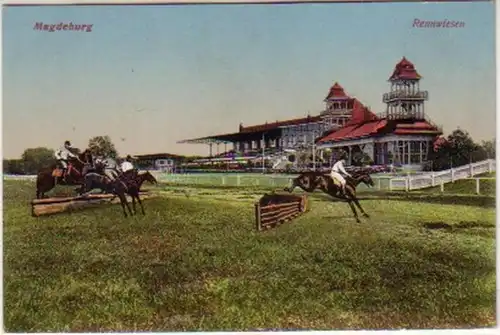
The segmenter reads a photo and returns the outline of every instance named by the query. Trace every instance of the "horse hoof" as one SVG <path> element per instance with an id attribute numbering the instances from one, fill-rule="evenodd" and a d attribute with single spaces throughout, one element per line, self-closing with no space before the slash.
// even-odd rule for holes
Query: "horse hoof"
<path id="1" fill-rule="evenodd" d="M 367 214 L 365 213 L 362 215 L 366 218 L 370 218 L 371 217 Z"/>

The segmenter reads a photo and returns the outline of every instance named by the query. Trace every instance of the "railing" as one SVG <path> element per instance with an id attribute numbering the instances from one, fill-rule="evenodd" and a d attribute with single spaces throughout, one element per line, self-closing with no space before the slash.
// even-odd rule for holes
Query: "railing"
<path id="1" fill-rule="evenodd" d="M 408 191 L 422 189 L 446 184 L 457 180 L 468 179 L 476 175 L 496 171 L 496 160 L 491 159 L 483 161 L 474 163 L 459 167 L 437 172 L 429 172 L 424 174 L 413 176 L 394 178 L 390 178 L 389 190 L 403 190 Z"/>
<path id="2" fill-rule="evenodd" d="M 403 91 L 397 91 L 393 92 L 383 93 L 383 102 L 386 103 L 396 99 L 412 100 L 416 99 L 421 100 L 419 99 L 428 100 L 428 91 L 407 92 Z"/>
<path id="3" fill-rule="evenodd" d="M 381 173 L 375 173 L 371 176 L 375 183 L 375 187 L 370 189 L 363 184 L 359 185 L 358 190 L 412 191 L 441 186 L 442 190 L 445 184 L 459 180 L 470 179 L 477 175 L 489 172 L 496 171 L 496 161 L 492 159 L 482 161 L 447 170 L 436 172 L 426 172 L 418 174 L 405 176 L 393 176 L 389 174 Z M 209 186 L 248 187 L 271 188 L 283 188 L 289 186 L 292 180 L 296 175 L 277 174 L 273 175 L 247 173 L 221 174 L 223 173 L 205 174 L 169 174 L 158 171 L 150 171 L 160 183 L 164 183 L 176 185 Z M 4 175 L 4 180 L 35 180 L 36 176 Z"/>

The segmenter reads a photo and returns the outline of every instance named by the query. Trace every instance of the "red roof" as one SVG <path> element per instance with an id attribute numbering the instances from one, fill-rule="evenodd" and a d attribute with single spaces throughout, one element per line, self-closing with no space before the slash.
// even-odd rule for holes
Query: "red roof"
<path id="1" fill-rule="evenodd" d="M 350 140 L 375 135 L 389 123 L 385 118 L 381 120 L 374 120 L 366 121 L 361 123 L 348 125 L 326 136 L 318 141 L 320 143 L 336 141 Z M 413 123 L 407 123 L 397 124 L 392 134 L 399 135 L 419 135 L 426 134 L 437 135 L 441 133 L 436 127 L 425 121 L 418 121 Z"/>
<path id="2" fill-rule="evenodd" d="M 405 123 L 397 124 L 394 132 L 393 133 L 398 135 L 415 134 L 441 134 L 441 131 L 431 124 L 426 121 L 418 121 L 413 123 Z"/>
<path id="3" fill-rule="evenodd" d="M 332 87 L 331 87 L 329 92 L 325 100 L 334 99 L 346 99 L 350 98 L 345 92 L 343 87 L 341 86 L 340 86 L 336 81 Z"/>
<path id="4" fill-rule="evenodd" d="M 354 102 L 353 106 L 352 115 L 350 121 L 346 124 L 348 125 L 352 125 L 359 124 L 366 121 L 376 120 L 378 119 L 376 115 L 372 112 L 358 100 L 354 98 Z"/>
<path id="5" fill-rule="evenodd" d="M 421 77 L 417 72 L 415 68 L 414 64 L 409 61 L 404 57 L 403 57 L 401 61 L 397 64 L 396 65 L 394 70 L 393 73 L 389 79 L 390 80 L 406 79 L 410 80 L 414 80 L 421 79 Z"/>
<path id="6" fill-rule="evenodd" d="M 341 140 L 357 127 L 357 125 L 349 125 L 351 126 L 346 126 L 339 129 L 338 130 L 331 133 L 318 141 L 319 143 L 323 142 Z"/>
<path id="7" fill-rule="evenodd" d="M 403 123 L 397 124 L 396 128 L 401 128 L 401 129 L 405 128 L 412 129 L 437 129 L 429 123 L 425 121 L 417 121 L 413 123 Z"/>
<path id="8" fill-rule="evenodd" d="M 379 129 L 383 128 L 387 123 L 386 120 L 374 120 L 376 121 L 371 121 L 363 124 L 346 136 L 346 139 L 357 138 L 368 136 L 372 135 L 377 133 Z"/>
<path id="9" fill-rule="evenodd" d="M 328 135 L 319 141 L 320 142 L 338 141 L 357 138 L 368 136 L 372 135 L 378 132 L 378 130 L 386 125 L 386 120 L 372 120 L 360 124 L 348 125 Z"/>
<path id="10" fill-rule="evenodd" d="M 304 124 L 321 121 L 321 117 L 319 116 L 310 116 L 302 118 L 291 119 L 283 121 L 277 121 L 272 123 L 268 123 L 257 125 L 245 127 L 241 126 L 240 128 L 240 132 L 245 133 L 253 132 L 264 131 L 275 129 L 280 127 Z"/>

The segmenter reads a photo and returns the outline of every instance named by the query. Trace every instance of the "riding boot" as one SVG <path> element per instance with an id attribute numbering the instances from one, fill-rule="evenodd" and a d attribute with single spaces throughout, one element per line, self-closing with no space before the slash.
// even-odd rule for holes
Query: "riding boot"
<path id="1" fill-rule="evenodd" d="M 66 169 L 63 169 L 62 173 L 62 177 L 61 180 L 65 183 L 66 183 L 67 171 Z"/>

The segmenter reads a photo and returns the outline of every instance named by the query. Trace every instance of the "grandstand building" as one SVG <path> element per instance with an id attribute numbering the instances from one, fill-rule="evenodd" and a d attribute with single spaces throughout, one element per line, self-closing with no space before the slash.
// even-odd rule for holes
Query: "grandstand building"
<path id="1" fill-rule="evenodd" d="M 431 122 L 425 114 L 424 105 L 428 98 L 428 92 L 420 89 L 420 76 L 412 63 L 404 57 L 396 65 L 389 79 L 390 91 L 384 94 L 382 99 L 386 106 L 385 112 L 376 115 L 356 98 L 349 96 L 339 84 L 335 83 L 330 89 L 325 99 L 325 110 L 317 115 L 245 127 L 241 123 L 238 132 L 180 141 L 179 143 L 204 143 L 210 145 L 210 156 L 213 156 L 213 144 L 219 145 L 223 143 L 227 153 L 227 144 L 232 144 L 233 150 L 247 156 L 258 155 L 262 152 L 281 152 L 286 149 L 305 150 L 343 149 L 349 153 L 349 160 L 352 161 L 353 154 L 360 152 L 368 156 L 376 164 L 396 164 L 418 169 L 426 163 L 428 153 L 433 147 L 433 143 L 442 133 L 442 129 Z"/>

